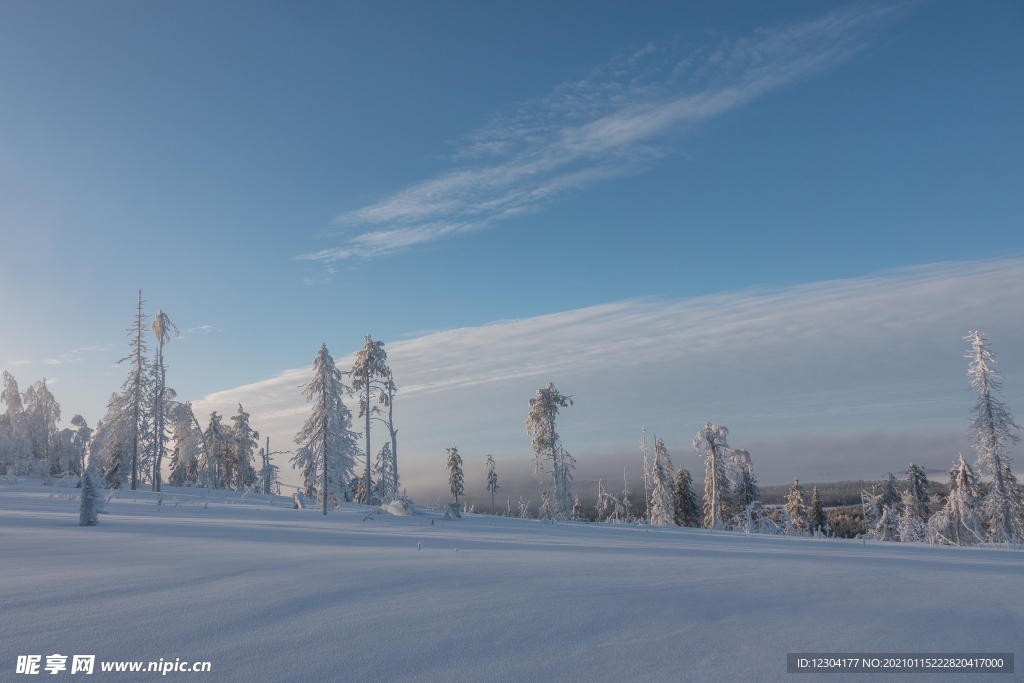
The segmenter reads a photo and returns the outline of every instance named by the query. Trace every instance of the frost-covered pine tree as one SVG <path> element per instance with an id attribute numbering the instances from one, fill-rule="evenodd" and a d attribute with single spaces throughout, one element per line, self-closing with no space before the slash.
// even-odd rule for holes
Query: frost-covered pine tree
<path id="1" fill-rule="evenodd" d="M 59 405 L 47 386 L 45 378 L 30 387 L 24 394 L 24 403 L 34 458 L 39 464 L 39 469 L 47 479 L 60 474 L 58 464 L 54 458 L 58 433 L 57 426 L 61 416 Z"/>
<path id="2" fill-rule="evenodd" d="M 73 427 L 70 446 L 70 450 L 71 460 L 70 464 L 73 474 L 80 475 L 85 472 L 86 465 L 92 434 L 92 430 L 88 425 L 87 421 L 80 415 L 75 415 L 71 421 Z"/>
<path id="3" fill-rule="evenodd" d="M 655 437 L 655 451 L 652 471 L 654 486 L 650 501 L 650 524 L 669 526 L 675 524 L 676 511 L 672 494 L 673 490 L 672 465 L 669 453 L 661 438 Z"/>
<path id="4" fill-rule="evenodd" d="M 952 545 L 975 545 L 985 541 L 985 531 L 978 508 L 979 489 L 977 477 L 966 462 L 961 454 L 958 462 L 954 462 L 950 472 L 949 494 L 944 507 L 929 520 L 928 527 L 933 542 Z"/>
<path id="5" fill-rule="evenodd" d="M 103 504 L 102 487 L 99 477 L 91 472 L 85 472 L 82 477 L 81 484 L 80 526 L 93 526 L 98 524 L 98 514 Z"/>
<path id="6" fill-rule="evenodd" d="M 0 392 L 0 400 L 5 404 L 5 411 L 0 417 L 0 474 L 43 476 L 33 455 L 28 418 L 24 411 L 22 396 L 15 378 L 5 370 L 2 375 L 3 388 Z"/>
<path id="7" fill-rule="evenodd" d="M 161 491 L 162 475 L 161 469 L 163 459 L 166 453 L 167 433 L 167 416 L 166 401 L 171 397 L 166 386 L 166 369 L 163 357 L 163 346 L 170 341 L 172 330 L 174 338 L 179 336 L 178 330 L 162 310 L 158 310 L 152 324 L 151 329 L 157 341 L 157 347 L 152 368 L 153 375 L 152 412 L 153 446 L 154 452 L 152 482 L 152 490 Z"/>
<path id="8" fill-rule="evenodd" d="M 675 516 L 674 520 L 676 525 L 686 527 L 699 527 L 701 523 L 701 511 L 699 502 L 693 490 L 692 476 L 686 468 L 681 467 L 677 470 L 674 485 L 674 504 Z"/>
<path id="9" fill-rule="evenodd" d="M 486 475 L 486 490 L 491 493 L 492 501 L 492 515 L 495 515 L 495 495 L 497 490 L 499 490 L 498 479 L 495 467 L 495 462 L 491 454 L 487 454 L 485 463 L 487 468 Z"/>
<path id="10" fill-rule="evenodd" d="M 392 470 L 389 476 L 396 498 L 400 485 L 397 461 L 397 430 L 394 425 L 393 411 L 394 405 L 394 395 L 398 392 L 394 382 L 392 370 L 388 366 L 386 376 L 382 381 L 382 387 L 378 396 L 378 402 L 388 409 L 387 418 L 374 418 L 381 421 L 388 429 L 390 438 L 390 460 Z"/>
<path id="11" fill-rule="evenodd" d="M 827 519 L 818 490 L 816 484 L 812 491 L 810 514 L 809 519 L 811 531 L 824 532 L 827 526 Z"/>
<path id="12" fill-rule="evenodd" d="M 651 461 L 649 451 L 646 440 L 646 425 L 642 425 L 641 430 L 641 440 L 640 445 L 643 456 L 643 467 L 645 498 L 645 510 L 649 523 L 651 514 L 651 498 L 652 480 Z"/>
<path id="13" fill-rule="evenodd" d="M 575 498 L 571 513 L 571 519 L 574 521 L 578 520 L 584 517 L 585 513 L 582 505 L 577 494 Z"/>
<path id="14" fill-rule="evenodd" d="M 257 483 L 257 473 L 255 467 L 255 454 L 259 446 L 259 433 L 251 428 L 249 424 L 250 413 L 245 412 L 240 402 L 237 413 L 232 417 L 231 442 L 233 471 L 232 483 L 235 490 L 247 490 Z"/>
<path id="15" fill-rule="evenodd" d="M 911 495 L 910 499 L 902 495 L 902 504 L 905 509 L 909 499 L 912 509 L 909 513 L 916 519 L 927 520 L 929 513 L 928 503 L 931 499 L 928 490 L 929 483 L 923 468 L 910 462 L 908 473 L 908 486 L 907 490 Z"/>
<path id="16" fill-rule="evenodd" d="M 898 519 L 898 531 L 901 542 L 922 542 L 926 540 L 927 532 L 926 520 L 921 514 L 920 502 L 910 490 L 904 490 L 902 494 L 901 512 Z"/>
<path id="17" fill-rule="evenodd" d="M 463 461 L 457 450 L 457 447 L 454 446 L 447 449 L 447 468 L 449 471 L 449 486 L 456 503 L 459 501 L 459 496 L 464 494 L 464 477 L 462 469 Z"/>
<path id="18" fill-rule="evenodd" d="M 802 533 L 806 531 L 808 526 L 807 513 L 803 489 L 798 480 L 795 478 L 785 505 L 785 511 L 791 517 L 793 524 L 793 530 L 798 533 Z"/>
<path id="19" fill-rule="evenodd" d="M 371 405 L 371 394 L 376 390 L 383 392 L 386 388 L 385 382 L 390 376 L 390 371 L 386 364 L 387 358 L 383 342 L 374 342 L 368 333 L 364 338 L 364 347 L 358 352 L 350 373 L 353 389 L 359 396 L 359 410 L 358 417 L 365 419 L 365 466 L 364 487 L 366 491 L 372 491 L 371 470 L 371 446 L 370 435 L 371 413 L 380 410 Z"/>
<path id="20" fill-rule="evenodd" d="M 231 489 L 233 471 L 231 449 L 231 436 L 227 429 L 222 425 L 222 416 L 212 410 L 207 428 L 204 432 L 205 442 L 209 450 L 207 467 L 211 473 L 210 489 Z"/>
<path id="21" fill-rule="evenodd" d="M 106 415 L 97 427 L 91 451 L 90 463 L 94 461 L 100 466 L 104 483 L 109 488 L 118 489 L 130 481 L 135 440 L 138 436 L 137 428 L 128 395 L 114 393 L 109 400 Z"/>
<path id="22" fill-rule="evenodd" d="M 547 504 L 546 514 L 553 520 L 565 520 L 570 512 L 572 497 L 570 469 L 572 465 L 571 457 L 560 447 L 560 439 L 555 428 L 559 409 L 573 405 L 572 397 L 560 394 L 551 382 L 546 384 L 545 388 L 537 390 L 536 397 L 529 399 L 529 410 L 526 422 L 526 431 L 532 438 L 532 446 L 535 456 L 535 475 L 545 487 L 544 498 Z"/>
<path id="23" fill-rule="evenodd" d="M 203 435 L 198 425 L 189 402 L 181 403 L 174 402 L 168 405 L 168 421 L 174 446 L 170 467 L 170 476 L 168 482 L 173 486 L 193 487 L 208 484 L 201 465 L 206 460 L 203 445 Z"/>
<path id="24" fill-rule="evenodd" d="M 597 514 L 597 522 L 600 523 L 603 521 L 605 499 L 607 494 L 603 486 L 602 480 L 599 479 L 598 486 L 596 510 Z"/>
<path id="25" fill-rule="evenodd" d="M 998 397 L 1001 392 L 1000 378 L 991 366 L 996 362 L 988 340 L 981 333 L 974 331 L 964 338 L 973 344 L 967 356 L 971 359 L 968 374 L 972 379 L 971 387 L 978 391 L 978 398 L 972 410 L 974 417 L 970 430 L 977 456 L 976 466 L 980 473 L 991 477 L 991 485 L 981 504 L 985 524 L 989 539 L 998 543 L 1011 541 L 1024 535 L 1024 520 L 1014 514 L 1013 505 L 1007 486 L 1005 472 L 1009 471 L 1009 459 L 1006 453 L 1006 445 L 1020 442 L 1020 437 L 1013 432 L 1020 429 L 1007 407 Z"/>
<path id="26" fill-rule="evenodd" d="M 880 514 L 884 514 L 884 511 L 889 509 L 893 510 L 894 514 L 898 514 L 902 498 L 895 476 L 890 471 L 878 503 Z"/>
<path id="27" fill-rule="evenodd" d="M 698 456 L 705 458 L 706 470 L 703 515 L 703 525 L 708 528 L 714 528 L 722 524 L 729 507 L 729 483 L 726 475 L 724 458 L 729 448 L 727 441 L 728 429 L 707 422 L 704 428 L 698 432 L 693 441 L 693 447 Z"/>
<path id="28" fill-rule="evenodd" d="M 260 455 L 262 466 L 258 473 L 259 491 L 266 495 L 280 495 L 279 467 L 271 462 L 272 455 L 280 455 L 288 453 L 281 451 L 270 451 L 270 439 L 268 435 L 266 438 L 266 444 L 265 448 L 260 449 Z"/>
<path id="29" fill-rule="evenodd" d="M 314 408 L 295 438 L 300 447 L 290 462 L 303 473 L 307 492 L 317 497 L 325 516 L 329 508 L 350 497 L 346 494 L 347 483 L 354 471 L 357 435 L 350 430 L 351 414 L 342 399 L 346 389 L 341 380 L 341 375 L 327 349 L 326 345 L 322 344 L 313 363 L 313 378 L 304 388 L 304 395 Z"/>
<path id="30" fill-rule="evenodd" d="M 129 374 L 122 387 L 121 414 L 117 421 L 127 423 L 120 427 L 120 431 L 126 431 L 131 447 L 130 481 L 132 490 L 137 490 L 139 481 L 139 466 L 145 444 L 146 428 L 149 421 L 146 408 L 151 402 L 153 388 L 150 380 L 151 374 L 150 364 L 146 356 L 148 349 L 145 342 L 146 316 L 141 308 L 145 302 L 141 297 L 141 288 L 138 292 L 137 310 L 134 324 L 127 330 L 130 341 L 131 353 L 117 363 L 129 361 Z"/>
<path id="31" fill-rule="evenodd" d="M 397 483 L 394 479 L 395 470 L 393 455 L 390 442 L 385 442 L 377 457 L 374 470 L 377 476 L 373 488 L 375 503 L 385 505 L 397 499 L 398 495 Z"/>

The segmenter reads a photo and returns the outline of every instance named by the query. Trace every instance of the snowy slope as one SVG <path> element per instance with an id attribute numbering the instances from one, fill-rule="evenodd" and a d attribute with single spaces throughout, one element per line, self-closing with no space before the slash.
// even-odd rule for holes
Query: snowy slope
<path id="1" fill-rule="evenodd" d="M 367 507 L 350 505 L 325 517 L 315 510 L 292 510 L 290 500 L 250 496 L 167 487 L 160 507 L 155 493 L 125 491 L 110 501 L 98 527 L 79 527 L 74 489 L 0 484 L 0 680 L 12 680 L 17 654 L 94 654 L 100 660 L 204 660 L 212 662 L 211 681 L 786 681 L 786 652 L 1024 652 L 1024 554 L 986 550 L 735 535 L 690 529 L 547 523 L 472 515 L 459 522 L 442 522 L 436 513 L 366 516 Z M 99 679 L 147 680 L 158 674 L 97 673 Z M 828 680 L 872 681 L 871 674 L 844 674 Z M 903 675 L 883 679 L 944 680 L 942 676 Z M 1011 680 L 1013 675 L 992 675 L 985 680 Z"/>

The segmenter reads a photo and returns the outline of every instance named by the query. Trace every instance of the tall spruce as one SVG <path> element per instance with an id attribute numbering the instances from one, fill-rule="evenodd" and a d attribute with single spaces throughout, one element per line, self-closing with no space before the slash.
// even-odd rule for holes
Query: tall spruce
<path id="1" fill-rule="evenodd" d="M 447 468 L 449 471 L 449 486 L 456 503 L 459 503 L 459 496 L 464 494 L 464 477 L 462 467 L 463 461 L 458 452 L 457 447 L 454 446 L 447 449 Z"/>
<path id="2" fill-rule="evenodd" d="M 232 460 L 233 470 L 232 484 L 236 490 L 248 490 L 257 483 L 257 473 L 255 467 L 255 455 L 259 445 L 260 434 L 249 426 L 250 413 L 245 412 L 240 402 L 237 413 L 232 418 L 231 443 L 233 455 Z"/>
<path id="3" fill-rule="evenodd" d="M 978 507 L 979 490 L 978 479 L 961 454 L 950 470 L 949 494 L 944 507 L 929 519 L 928 527 L 933 540 L 941 544 L 958 545 L 975 545 L 985 541 L 985 531 Z"/>
<path id="4" fill-rule="evenodd" d="M 675 523 L 679 526 L 688 527 L 699 527 L 701 523 L 701 511 L 697 497 L 693 490 L 692 476 L 689 471 L 681 466 L 677 471 L 675 479 L 674 494 Z"/>
<path id="5" fill-rule="evenodd" d="M 673 493 L 672 465 L 670 455 L 661 438 L 655 437 L 655 450 L 652 470 L 653 480 L 653 491 L 650 498 L 650 506 L 649 518 L 651 524 L 667 526 L 674 524 L 676 514 Z"/>
<path id="6" fill-rule="evenodd" d="M 141 288 L 138 293 L 136 317 L 133 324 L 128 330 L 130 354 L 117 362 L 129 362 L 128 376 L 122 386 L 122 399 L 118 421 L 123 423 L 120 429 L 127 438 L 130 445 L 130 485 L 132 490 L 137 490 L 139 482 L 139 465 L 145 443 L 148 421 L 148 412 L 145 408 L 150 404 L 153 388 L 149 379 L 151 375 L 150 363 L 146 356 L 148 348 L 145 342 L 146 321 L 148 317 L 143 311 L 144 301 L 141 297 Z"/>
<path id="7" fill-rule="evenodd" d="M 154 458 L 153 456 L 152 490 L 161 491 L 162 476 L 161 467 L 166 450 L 167 436 L 167 422 L 166 400 L 174 396 L 169 396 L 166 384 L 166 369 L 163 356 L 163 346 L 170 342 L 172 330 L 174 338 L 179 336 L 178 329 L 161 309 L 153 318 L 151 329 L 157 341 L 157 346 L 152 367 L 154 388 L 153 386 L 152 421 Z"/>
<path id="8" fill-rule="evenodd" d="M 724 517 L 729 507 L 729 484 L 726 473 L 724 458 L 729 449 L 727 441 L 728 429 L 706 421 L 705 427 L 697 433 L 692 444 L 698 456 L 705 458 L 705 483 L 703 515 L 703 525 L 708 528 L 714 528 L 726 521 Z"/>
<path id="9" fill-rule="evenodd" d="M 327 349 L 326 345 L 322 344 L 313 363 L 313 378 L 304 388 L 303 395 L 313 404 L 312 411 L 294 440 L 300 446 L 290 462 L 302 472 L 307 494 L 317 497 L 324 515 L 347 497 L 348 481 L 354 471 L 354 455 L 357 451 L 356 441 L 357 435 L 350 430 L 351 414 L 342 401 L 346 388 L 342 383 L 341 375 Z"/>
<path id="10" fill-rule="evenodd" d="M 390 377 L 390 372 L 386 364 L 387 356 L 384 350 L 384 342 L 374 342 L 368 333 L 364 338 L 364 347 L 358 352 L 350 373 L 353 389 L 359 396 L 359 410 L 358 417 L 365 418 L 365 464 L 364 489 L 368 492 L 372 492 L 371 469 L 371 460 L 372 456 L 370 435 L 371 413 L 380 410 L 371 406 L 371 395 L 375 389 L 380 390 L 386 388 L 381 381 Z"/>
<path id="11" fill-rule="evenodd" d="M 785 510 L 792 520 L 793 524 L 793 530 L 797 532 L 803 532 L 807 530 L 808 523 L 806 506 L 803 488 L 799 483 L 798 479 L 795 478 L 793 484 L 790 489 L 785 506 Z"/>
<path id="12" fill-rule="evenodd" d="M 816 484 L 812 491 L 811 504 L 809 518 L 810 526 L 812 531 L 820 532 L 824 532 L 827 525 L 827 519 L 819 493 Z"/>
<path id="13" fill-rule="evenodd" d="M 978 391 L 978 397 L 972 409 L 974 419 L 970 427 L 970 432 L 977 457 L 976 466 L 980 473 L 991 477 L 991 485 L 981 504 L 988 536 L 993 542 L 1007 542 L 1024 535 L 1024 519 L 1015 513 L 1011 493 L 1007 485 L 1006 474 L 1009 470 L 1009 459 L 1006 453 L 1006 445 L 1020 442 L 1020 437 L 1013 432 L 1020 429 L 1006 405 L 998 397 L 1001 393 L 1001 378 L 992 367 L 996 361 L 988 340 L 979 331 L 972 331 L 964 339 L 971 341 L 971 348 L 966 357 L 970 359 L 968 374 L 972 378 L 971 387 Z"/>
<path id="14" fill-rule="evenodd" d="M 566 520 L 570 512 L 573 499 L 569 472 L 574 461 L 560 445 L 560 438 L 556 430 L 556 419 L 559 413 L 559 409 L 573 405 L 572 396 L 562 395 L 549 381 L 543 389 L 538 389 L 534 398 L 529 399 L 529 408 L 525 431 L 532 437 L 531 443 L 534 453 L 535 475 L 544 487 L 543 498 L 546 503 L 545 514 L 552 520 Z"/>
<path id="15" fill-rule="evenodd" d="M 498 489 L 499 491 L 498 478 L 496 473 L 495 462 L 492 455 L 488 454 L 485 461 L 486 467 L 486 490 L 491 493 L 492 503 L 492 509 L 491 514 L 495 515 L 495 495 Z"/>

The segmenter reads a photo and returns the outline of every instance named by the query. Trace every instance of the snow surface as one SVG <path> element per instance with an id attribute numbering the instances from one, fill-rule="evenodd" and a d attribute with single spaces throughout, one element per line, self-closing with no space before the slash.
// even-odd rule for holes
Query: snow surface
<path id="1" fill-rule="evenodd" d="M 324 517 L 318 509 L 294 510 L 289 496 L 270 504 L 265 496 L 167 487 L 163 493 L 120 491 L 95 527 L 78 527 L 78 490 L 24 483 L 0 488 L 0 680 L 12 680 L 18 654 L 96 654 L 97 661 L 181 659 L 212 661 L 211 681 L 786 681 L 786 652 L 1022 652 L 1024 625 L 1024 553 L 892 543 L 747 536 L 692 529 L 543 522 L 468 514 L 460 521 L 442 521 L 440 513 L 418 510 L 411 516 L 367 515 L 371 508 L 352 504 Z M 961 673 L 944 676 L 838 674 L 828 680 L 962 680 Z M 157 674 L 100 673 L 96 676 L 145 681 Z M 1020 677 L 1016 675 L 991 674 L 985 680 Z"/>

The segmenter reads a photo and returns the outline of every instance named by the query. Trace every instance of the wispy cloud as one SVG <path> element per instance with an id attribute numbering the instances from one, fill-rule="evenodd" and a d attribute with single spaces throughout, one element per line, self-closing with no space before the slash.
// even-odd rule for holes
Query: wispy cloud
<path id="1" fill-rule="evenodd" d="M 982 329 L 994 340 L 1010 406 L 1024 406 L 1024 322 L 1015 314 L 1024 295 L 1024 259 L 938 264 L 865 277 L 772 290 L 757 289 L 686 300 L 659 301 L 629 300 L 537 317 L 432 333 L 419 338 L 389 342 L 386 348 L 400 389 L 396 403 L 405 472 L 419 471 L 441 488 L 443 450 L 454 443 L 470 457 L 490 453 L 511 461 L 529 456 L 529 439 L 523 426 L 527 399 L 548 380 L 576 398 L 576 406 L 564 412 L 559 431 L 579 461 L 581 477 L 597 456 L 633 457 L 639 424 L 666 440 L 679 462 L 699 467 L 687 446 L 706 419 L 729 426 L 738 445 L 761 449 L 757 466 L 764 483 L 779 483 L 793 477 L 842 478 L 875 477 L 906 466 L 906 458 L 939 469 L 955 456 L 968 421 L 970 402 L 962 336 L 970 329 Z M 254 426 L 285 449 L 309 411 L 298 386 L 309 380 L 309 368 L 299 368 L 259 383 L 214 394 L 196 402 L 197 413 L 233 411 L 240 401 L 252 415 Z M 341 369 L 349 368 L 354 358 L 327 342 Z"/>
<path id="2" fill-rule="evenodd" d="M 453 157 L 455 167 L 439 176 L 407 188 L 376 203 L 335 217 L 333 236 L 343 238 L 344 244 L 297 257 L 306 260 L 335 261 L 352 257 L 373 257 L 414 245 L 485 228 L 495 222 L 540 209 L 562 197 L 600 181 L 636 172 L 673 152 L 673 142 L 692 127 L 711 120 L 793 82 L 839 65 L 867 46 L 871 32 L 896 11 L 893 6 L 869 5 L 833 12 L 817 19 L 787 26 L 759 29 L 749 36 L 700 47 L 684 55 L 678 46 L 652 44 L 596 70 L 581 81 L 563 84 L 546 97 L 523 103 L 512 114 L 500 116 L 470 135 Z"/>

